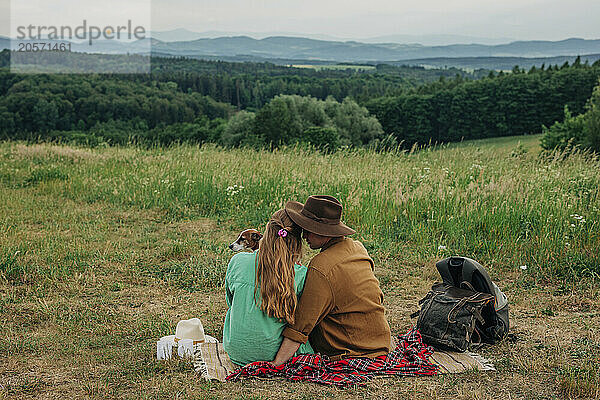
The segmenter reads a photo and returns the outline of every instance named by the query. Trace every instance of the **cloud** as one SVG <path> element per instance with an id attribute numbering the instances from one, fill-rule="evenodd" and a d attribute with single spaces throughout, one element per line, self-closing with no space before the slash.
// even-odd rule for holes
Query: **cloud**
<path id="1" fill-rule="evenodd" d="M 513 37 L 519 39 L 545 39 L 556 40 L 568 37 L 600 38 L 600 25 L 597 21 L 600 14 L 600 1 L 588 0 L 572 0 L 568 3 L 561 0 L 504 0 L 500 2 L 487 0 L 421 0 L 417 1 L 389 0 L 350 1 L 346 0 L 178 0 L 82 0 L 75 2 L 71 0 L 12 0 L 24 10 L 24 18 L 35 24 L 48 23 L 62 23 L 79 24 L 83 14 L 89 19 L 119 21 L 126 17 L 141 20 L 140 24 L 145 25 L 143 8 L 152 3 L 152 20 L 151 29 L 162 30 L 185 28 L 199 32 L 213 30 L 244 32 L 284 31 L 311 34 L 327 34 L 338 37 L 361 38 L 393 34 L 449 34 L 485 37 Z M 9 0 L 0 0 L 0 35 L 8 35 L 7 23 L 2 23 L 2 18 L 6 19 Z"/>
<path id="2" fill-rule="evenodd" d="M 436 0 L 405 1 L 387 0 L 354 1 L 342 0 L 248 0 L 244 1 L 230 0 L 178 1 L 180 13 L 173 6 L 173 1 L 154 0 L 153 29 L 162 30 L 183 27 L 200 32 L 210 30 L 263 32 L 276 30 L 306 33 L 321 33 L 345 37 L 364 37 L 399 33 L 404 34 L 457 34 L 487 37 L 515 37 L 521 39 L 539 38 L 558 39 L 571 36 L 600 37 L 600 26 L 597 22 L 600 11 L 600 3 L 587 0 L 574 0 L 567 2 L 556 0 L 505 0 L 501 2 L 480 0 L 455 0 L 451 2 Z"/>

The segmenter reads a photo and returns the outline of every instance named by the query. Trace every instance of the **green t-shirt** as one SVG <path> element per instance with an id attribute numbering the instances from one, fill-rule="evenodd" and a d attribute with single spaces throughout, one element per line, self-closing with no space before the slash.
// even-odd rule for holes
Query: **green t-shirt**
<path id="1" fill-rule="evenodd" d="M 256 264 L 256 252 L 252 253 L 239 253 L 233 256 L 228 266 L 225 280 L 227 304 L 229 308 L 225 317 L 223 335 L 223 345 L 232 362 L 243 365 L 256 361 L 272 361 L 275 357 L 283 339 L 281 334 L 287 322 L 268 316 L 259 308 L 254 299 Z M 295 278 L 296 292 L 299 298 L 303 289 L 307 270 L 305 266 L 295 265 Z M 308 341 L 306 344 L 302 344 L 296 354 L 314 353 Z M 260 289 L 256 293 L 256 299 L 260 303 Z"/>

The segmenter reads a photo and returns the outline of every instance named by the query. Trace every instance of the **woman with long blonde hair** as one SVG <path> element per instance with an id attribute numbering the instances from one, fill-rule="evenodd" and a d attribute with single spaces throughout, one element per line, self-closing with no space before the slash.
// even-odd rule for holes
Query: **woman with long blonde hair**
<path id="1" fill-rule="evenodd" d="M 283 339 L 281 335 L 286 324 L 293 324 L 295 310 L 304 285 L 307 269 L 299 264 L 302 252 L 301 228 L 290 219 L 286 211 L 282 209 L 274 213 L 267 225 L 258 250 L 252 253 L 239 253 L 233 256 L 228 266 L 225 281 L 228 310 L 225 318 L 223 336 L 224 347 L 232 361 L 240 366 L 254 361 L 273 360 Z M 297 353 L 313 353 L 308 342 L 300 347 Z"/>

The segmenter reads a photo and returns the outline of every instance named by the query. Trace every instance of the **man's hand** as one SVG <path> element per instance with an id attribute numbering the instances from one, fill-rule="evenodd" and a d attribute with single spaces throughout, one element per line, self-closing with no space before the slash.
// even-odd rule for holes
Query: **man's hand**
<path id="1" fill-rule="evenodd" d="M 276 366 L 283 364 L 289 360 L 294 354 L 298 349 L 300 347 L 301 343 L 292 340 L 284 336 L 283 341 L 277 354 L 273 362 L 272 363 Z"/>
<path id="2" fill-rule="evenodd" d="M 247 364 L 242 367 L 243 368 L 245 368 L 253 364 L 258 363 L 266 363 L 273 364 L 273 362 L 271 361 L 262 360 L 258 361 L 254 361 Z"/>

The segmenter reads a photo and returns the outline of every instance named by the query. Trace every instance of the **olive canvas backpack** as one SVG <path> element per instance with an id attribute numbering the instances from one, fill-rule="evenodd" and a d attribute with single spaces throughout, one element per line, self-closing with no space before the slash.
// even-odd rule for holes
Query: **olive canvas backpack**
<path id="1" fill-rule="evenodd" d="M 417 328 L 420 332 L 425 343 L 441 348 L 459 351 L 464 351 L 475 345 L 483 342 L 492 344 L 503 339 L 508 333 L 509 326 L 507 298 L 491 280 L 484 267 L 472 259 L 461 257 L 451 257 L 438 262 L 436 266 L 444 282 L 434 284 L 431 290 L 419 303 L 421 309 L 412 316 L 418 315 Z"/>
<path id="2" fill-rule="evenodd" d="M 494 301 L 484 307 L 481 312 L 484 322 L 476 324 L 476 328 L 481 336 L 483 342 L 493 344 L 503 339 L 507 336 L 509 329 L 509 310 L 507 297 L 500 289 L 490 278 L 485 268 L 479 263 L 472 259 L 464 257 L 450 257 L 436 263 L 436 267 L 441 276 L 444 283 L 458 287 L 478 292 L 490 294 L 494 297 Z"/>

